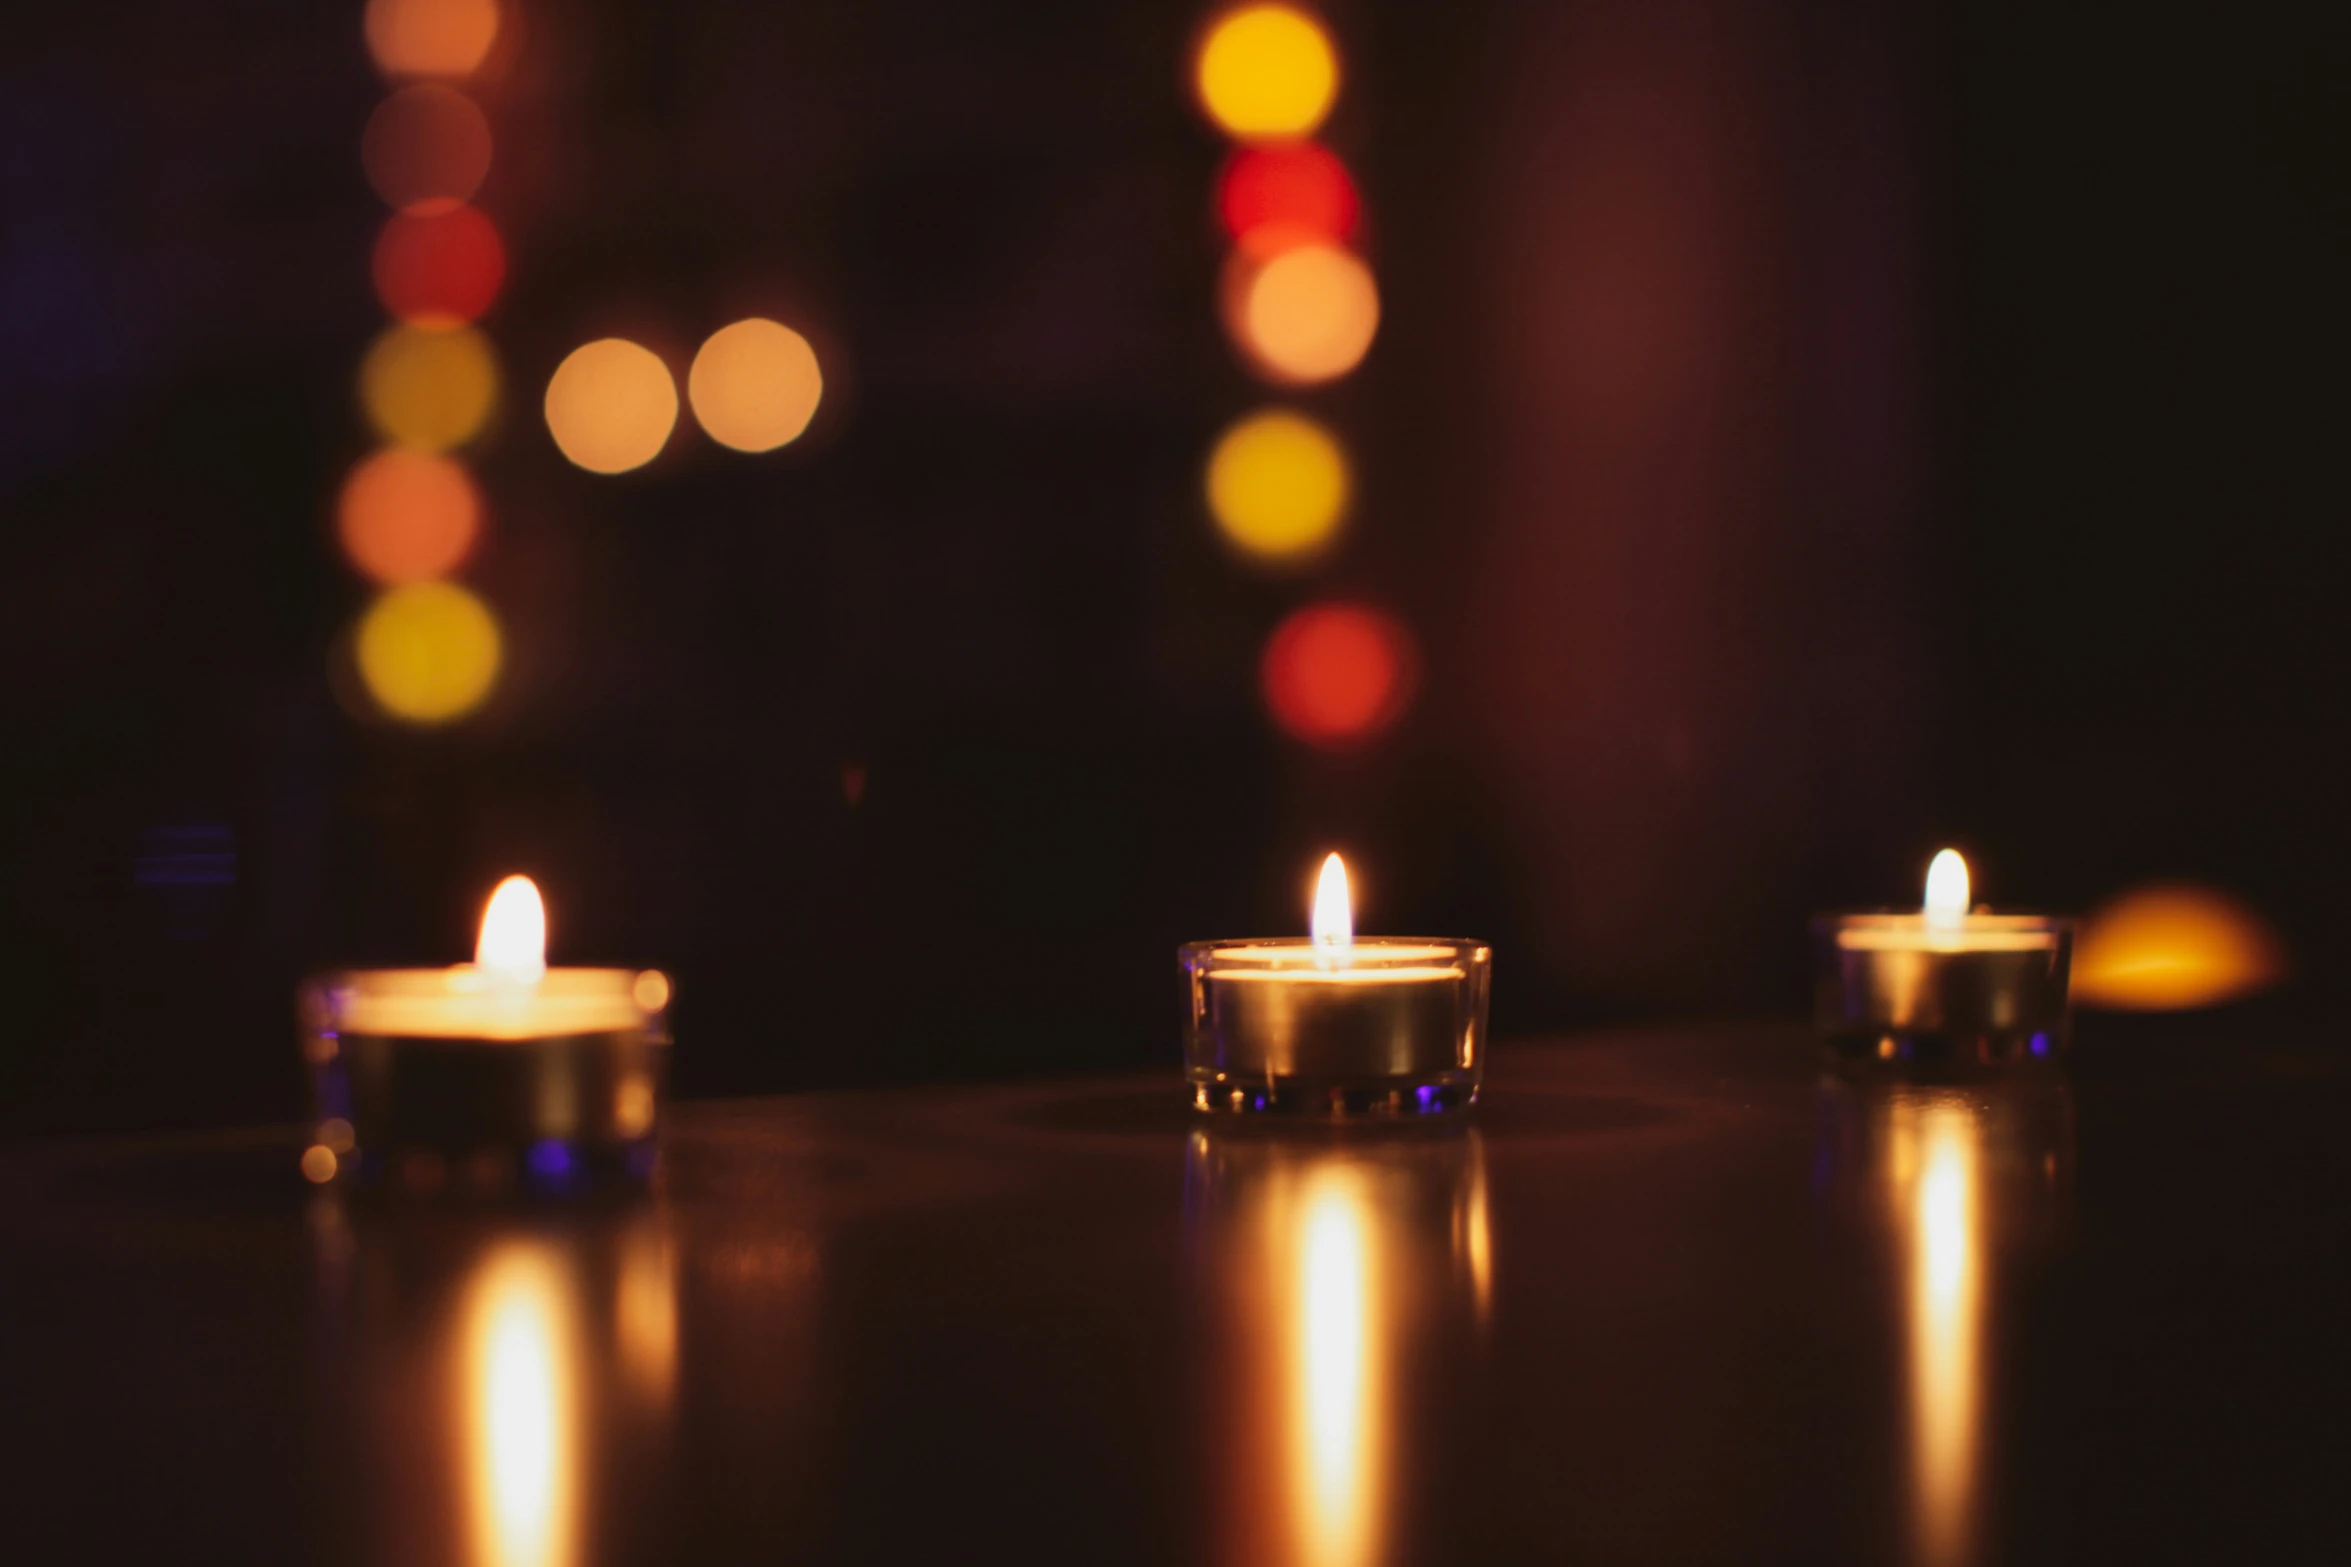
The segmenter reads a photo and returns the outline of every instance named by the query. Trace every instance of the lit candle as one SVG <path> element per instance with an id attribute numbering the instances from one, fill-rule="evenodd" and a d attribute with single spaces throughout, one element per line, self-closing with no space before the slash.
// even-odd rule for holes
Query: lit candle
<path id="1" fill-rule="evenodd" d="M 1815 1017 L 1823 1036 L 1842 1054 L 1922 1067 L 1993 1066 L 2050 1059 L 2062 1052 L 2067 1038 L 2067 991 L 2072 942 L 2071 922 L 2042 915 L 1997 913 L 1971 908 L 1968 868 L 1958 852 L 1944 848 L 1931 861 L 1920 911 L 1829 916 L 1814 922 L 1817 954 Z"/>
<path id="2" fill-rule="evenodd" d="M 1417 1114 L 1472 1104 L 1483 1076 L 1491 952 L 1482 942 L 1443 938 L 1355 937 L 1344 862 L 1334 853 L 1324 863 L 1311 909 L 1309 937 L 1189 943 L 1179 950 L 1191 1000 L 1186 1050 L 1195 1106 L 1203 1110 L 1284 1111 L 1320 1114 Z"/>
<path id="3" fill-rule="evenodd" d="M 655 1123 L 666 1063 L 669 980 L 657 970 L 546 967 L 546 919 L 539 891 L 527 877 L 513 876 L 500 883 L 485 908 L 474 963 L 436 969 L 353 970 L 324 976 L 306 987 L 303 1019 L 317 1115 L 302 1167 L 311 1180 L 385 1180 L 418 1191 L 449 1185 L 500 1191 L 520 1181 L 540 1189 L 563 1189 L 604 1176 L 642 1177 L 651 1171 Z"/>

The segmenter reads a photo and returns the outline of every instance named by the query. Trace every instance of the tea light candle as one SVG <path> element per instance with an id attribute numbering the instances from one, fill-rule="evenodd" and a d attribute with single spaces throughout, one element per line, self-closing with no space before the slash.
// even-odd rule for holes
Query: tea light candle
<path id="1" fill-rule="evenodd" d="M 2068 1030 L 2067 992 L 2072 942 L 2071 922 L 2046 916 L 1971 910 L 1968 869 L 1958 852 L 1944 848 L 1930 863 L 1923 906 L 1918 913 L 1879 913 L 1824 917 L 1816 922 L 1816 1026 L 1839 1053 L 1921 1066 L 1997 1065 L 2052 1059 L 2063 1052 Z"/>
<path id="2" fill-rule="evenodd" d="M 321 976 L 304 992 L 305 1050 L 312 1068 L 315 1126 L 301 1166 L 312 1181 L 383 1180 L 417 1191 L 453 1185 L 494 1192 L 520 1183 L 556 1190 L 607 1176 L 642 1177 L 651 1171 L 657 1111 L 666 1064 L 669 980 L 656 970 L 545 967 L 545 909 L 535 883 L 515 875 L 499 884 L 485 910 L 474 962 L 443 969 L 357 970 Z"/>
<path id="3" fill-rule="evenodd" d="M 1482 1081 L 1491 953 L 1482 942 L 1440 938 L 1356 938 L 1344 863 L 1333 853 L 1325 860 L 1312 907 L 1309 938 L 1192 942 L 1178 952 L 1188 983 L 1187 1071 L 1197 1109 L 1342 1115 L 1429 1113 L 1472 1104 Z"/>

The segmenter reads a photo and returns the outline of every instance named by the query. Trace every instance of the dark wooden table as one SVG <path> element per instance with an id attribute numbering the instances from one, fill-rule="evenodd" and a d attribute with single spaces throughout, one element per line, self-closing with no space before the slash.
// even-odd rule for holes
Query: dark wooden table
<path id="1" fill-rule="evenodd" d="M 635 1202 L 539 1209 L 369 1207 L 310 1194 L 294 1177 L 290 1132 L 23 1146 L 0 1154 L 0 1553 L 10 1560 L 459 1563 L 973 1561 L 1304 1563 L 2351 1560 L 2345 1500 L 2351 1084 L 2332 1049 L 2211 1041 L 2158 1058 L 2085 1059 L 2070 1080 L 1941 1089 L 1834 1080 L 1794 1030 L 1721 1028 L 1502 1046 L 1484 1104 L 1463 1124 L 1341 1134 L 1196 1119 L 1168 1079 L 802 1097 L 676 1107 L 661 1190 Z"/>

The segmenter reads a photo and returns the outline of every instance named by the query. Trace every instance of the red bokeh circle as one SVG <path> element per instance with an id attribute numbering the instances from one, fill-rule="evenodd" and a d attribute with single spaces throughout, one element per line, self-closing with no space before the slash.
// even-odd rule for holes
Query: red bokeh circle
<path id="1" fill-rule="evenodd" d="M 1409 706 L 1417 683 L 1418 657 L 1412 633 L 1386 612 L 1360 603 L 1324 602 L 1298 609 L 1279 624 L 1266 643 L 1260 667 L 1262 693 L 1275 722 L 1294 739 L 1337 750 L 1362 743 L 1385 731 Z"/>
<path id="2" fill-rule="evenodd" d="M 1317 143 L 1246 147 L 1229 159 L 1216 186 L 1219 221 L 1247 253 L 1262 256 L 1294 244 L 1318 241 L 1335 244 L 1352 238 L 1361 220 L 1361 203 L 1355 186 L 1342 160 Z"/>
<path id="3" fill-rule="evenodd" d="M 387 311 L 398 319 L 421 325 L 445 327 L 472 321 L 489 308 L 503 283 L 506 261 L 503 245 L 493 223 L 475 207 L 462 205 L 430 214 L 398 213 L 387 222 L 375 246 L 372 268 L 375 287 Z"/>

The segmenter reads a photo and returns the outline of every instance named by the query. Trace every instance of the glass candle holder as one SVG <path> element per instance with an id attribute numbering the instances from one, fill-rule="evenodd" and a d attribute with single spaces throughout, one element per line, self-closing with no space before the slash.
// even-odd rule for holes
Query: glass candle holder
<path id="1" fill-rule="evenodd" d="M 2069 1044 L 2068 986 L 2073 937 L 2071 921 L 2039 915 L 1975 913 L 1939 921 L 1909 912 L 1825 916 L 1814 922 L 1816 1027 L 1835 1054 L 1848 1060 L 1922 1069 L 1999 1068 L 2055 1062 Z"/>
<path id="2" fill-rule="evenodd" d="M 1358 938 L 1340 960 L 1311 939 L 1197 942 L 1179 949 L 1190 992 L 1185 1062 L 1195 1105 L 1199 1110 L 1339 1116 L 1425 1114 L 1464 1107 L 1474 1102 L 1484 1074 L 1491 949 L 1477 941 L 1441 938 Z"/>
<path id="3" fill-rule="evenodd" d="M 448 1187 L 488 1194 L 517 1188 L 556 1191 L 613 1180 L 642 1181 L 654 1167 L 655 1133 L 667 1066 L 669 982 L 658 970 L 556 968 L 526 986 L 501 985 L 472 965 L 451 968 L 349 971 L 321 976 L 304 987 L 302 1044 L 311 1069 L 315 1124 L 302 1169 L 313 1180 L 392 1186 L 422 1194 Z"/>

